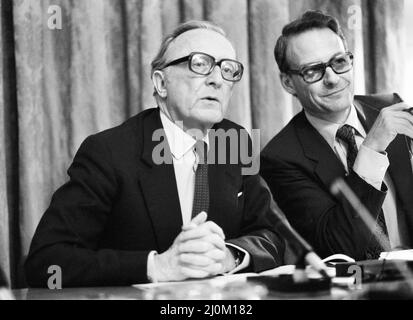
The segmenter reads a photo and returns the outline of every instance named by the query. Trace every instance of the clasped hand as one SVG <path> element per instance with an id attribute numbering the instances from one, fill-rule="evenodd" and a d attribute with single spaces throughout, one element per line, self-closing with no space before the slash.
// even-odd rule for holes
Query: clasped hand
<path id="1" fill-rule="evenodd" d="M 155 256 L 155 265 L 157 272 L 158 281 L 178 281 L 190 278 L 204 278 L 226 272 L 235 267 L 235 262 L 231 253 L 225 243 L 225 236 L 223 231 L 218 225 L 211 221 L 206 221 L 208 215 L 204 212 L 200 212 L 188 225 L 184 225 L 181 232 L 177 237 L 171 247 L 163 253 Z"/>

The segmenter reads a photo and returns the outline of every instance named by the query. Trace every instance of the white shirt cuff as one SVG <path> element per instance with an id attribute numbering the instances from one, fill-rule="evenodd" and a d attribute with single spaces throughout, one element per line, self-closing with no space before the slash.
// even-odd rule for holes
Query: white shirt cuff
<path id="1" fill-rule="evenodd" d="M 149 281 L 155 283 L 157 282 L 156 271 L 154 257 L 156 253 L 157 255 L 157 251 L 151 251 L 148 256 L 147 263 L 147 276 Z"/>
<path id="2" fill-rule="evenodd" d="M 250 259 L 251 259 L 250 255 L 247 251 L 240 247 L 230 243 L 226 243 L 226 245 L 234 248 L 237 250 L 238 250 L 245 254 L 244 255 L 243 259 L 239 265 L 237 267 L 230 271 L 225 274 L 232 274 L 242 270 L 248 267 L 250 263 Z"/>
<path id="3" fill-rule="evenodd" d="M 362 144 L 359 149 L 358 154 L 353 167 L 354 172 L 358 174 L 360 178 L 361 178 L 378 190 L 381 190 L 382 185 L 384 177 L 389 165 L 389 161 L 387 155 L 387 153 L 383 154 L 371 149 L 367 147 Z"/>

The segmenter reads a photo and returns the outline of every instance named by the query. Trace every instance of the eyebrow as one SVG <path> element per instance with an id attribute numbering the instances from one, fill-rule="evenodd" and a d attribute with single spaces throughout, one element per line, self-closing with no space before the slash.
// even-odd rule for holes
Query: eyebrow
<path id="1" fill-rule="evenodd" d="M 340 54 L 346 53 L 344 52 L 346 51 L 342 52 L 340 51 L 330 56 L 330 58 L 324 62 L 320 60 L 313 62 L 306 63 L 299 66 L 298 68 L 300 69 L 307 66 L 311 66 L 320 64 L 324 64 L 328 62 L 334 57 Z"/>

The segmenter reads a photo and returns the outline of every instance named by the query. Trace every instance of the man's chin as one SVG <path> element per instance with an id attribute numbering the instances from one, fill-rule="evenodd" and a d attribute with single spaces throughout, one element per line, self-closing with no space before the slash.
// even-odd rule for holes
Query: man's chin
<path id="1" fill-rule="evenodd" d="M 197 117 L 199 121 L 200 122 L 204 124 L 214 125 L 214 124 L 222 121 L 223 119 L 223 113 L 219 110 L 204 110 L 200 112 Z"/>
<path id="2" fill-rule="evenodd" d="M 185 126 L 187 131 L 194 132 L 198 130 L 204 131 L 212 128 L 214 124 L 221 122 L 223 120 L 223 116 L 222 113 L 213 113 L 209 112 L 209 113 L 205 114 L 207 113 L 198 114 L 190 119 L 186 119 L 188 120 L 183 122 L 187 124 Z"/>
<path id="3" fill-rule="evenodd" d="M 350 98 L 348 94 L 342 94 L 344 95 L 336 96 L 324 97 L 321 101 L 323 105 L 329 106 L 330 108 L 339 110 L 343 110 L 351 106 L 352 105 L 352 101 Z"/>

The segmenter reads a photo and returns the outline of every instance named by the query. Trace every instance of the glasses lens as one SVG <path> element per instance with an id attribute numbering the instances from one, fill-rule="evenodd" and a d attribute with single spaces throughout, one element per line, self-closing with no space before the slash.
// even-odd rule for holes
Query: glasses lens
<path id="1" fill-rule="evenodd" d="M 242 67 L 241 63 L 235 61 L 229 60 L 223 60 L 221 63 L 221 72 L 224 79 L 230 81 L 238 81 L 241 79 L 243 71 L 243 67 Z"/>
<path id="2" fill-rule="evenodd" d="M 302 73 L 303 78 L 306 82 L 311 83 L 318 81 L 322 78 L 325 72 L 325 68 L 324 64 L 317 64 L 319 65 L 310 66 L 306 68 L 303 69 L 301 73 Z"/>
<path id="3" fill-rule="evenodd" d="M 208 75 L 211 70 L 214 63 L 214 62 L 213 58 L 207 55 L 197 53 L 193 55 L 191 60 L 190 63 L 190 67 L 193 72 L 203 75 Z"/>
<path id="4" fill-rule="evenodd" d="M 349 54 L 346 54 L 340 55 L 334 58 L 331 62 L 331 66 L 333 70 L 337 73 L 344 73 L 350 70 L 352 66 L 352 55 L 348 53 Z"/>

